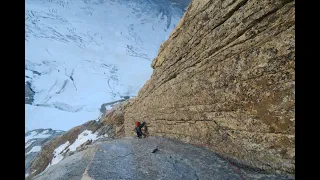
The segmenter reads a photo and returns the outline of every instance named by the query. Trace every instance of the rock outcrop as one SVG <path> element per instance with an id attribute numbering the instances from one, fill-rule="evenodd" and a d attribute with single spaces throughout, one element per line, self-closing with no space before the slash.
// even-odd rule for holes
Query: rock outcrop
<path id="1" fill-rule="evenodd" d="M 64 144 L 71 145 L 76 141 L 79 135 L 80 134 L 86 130 L 95 133 L 97 129 L 101 128 L 102 124 L 99 123 L 95 121 L 90 121 L 82 125 L 75 127 L 68 131 L 52 139 L 44 144 L 41 148 L 41 150 L 30 164 L 29 176 L 26 178 L 29 179 L 45 170 L 56 156 L 61 156 L 61 158 L 68 156 L 75 152 L 68 151 L 68 146 L 67 146 L 61 150 L 62 151 L 55 155 L 54 151 L 59 147 Z M 80 143 L 79 146 L 81 145 Z"/>
<path id="2" fill-rule="evenodd" d="M 31 83 L 27 81 L 25 84 L 25 104 L 32 104 L 34 99 L 33 98 L 35 93 L 32 89 L 31 87 Z"/>
<path id="3" fill-rule="evenodd" d="M 85 150 L 90 147 L 95 143 L 102 142 L 125 136 L 124 135 L 124 129 L 123 125 L 124 121 L 124 111 L 130 102 L 130 100 L 127 100 L 120 103 L 115 104 L 111 110 L 107 111 L 105 117 L 103 117 L 98 121 L 93 120 L 85 123 L 81 125 L 77 126 L 66 132 L 60 135 L 50 139 L 50 140 L 42 145 L 40 152 L 33 154 L 32 159 L 26 168 L 27 179 L 31 179 L 38 174 L 44 171 L 50 167 L 56 164 L 65 158 L 77 153 Z M 26 151 L 30 149 L 26 147 Z M 26 146 L 29 144 L 26 141 Z M 28 157 L 26 156 L 26 162 Z"/>
<path id="4" fill-rule="evenodd" d="M 295 156 L 294 136 L 295 132 L 295 89 L 294 71 L 295 67 L 295 2 L 291 0 L 193 0 L 189 6 L 187 11 L 167 41 L 161 45 L 158 55 L 152 62 L 153 74 L 143 87 L 131 105 L 127 107 L 124 116 L 125 132 L 126 136 L 133 136 L 132 128 L 135 120 L 147 121 L 150 136 L 164 136 L 181 140 L 189 143 L 204 144 L 220 154 L 236 162 L 267 170 L 294 174 Z"/>
<path id="5" fill-rule="evenodd" d="M 152 62 L 153 74 L 140 91 L 137 97 L 115 106 L 98 121 L 90 121 L 67 132 L 45 143 L 30 165 L 31 175 L 26 179 L 104 179 L 138 178 L 155 179 L 185 179 L 189 177 L 193 179 L 240 179 L 240 175 L 227 168 L 230 164 L 225 159 L 229 160 L 240 167 L 250 167 L 294 175 L 295 153 L 294 139 L 295 129 L 295 89 L 294 71 L 295 65 L 295 2 L 291 0 L 193 0 L 189 6 L 187 11 L 167 41 L 161 45 L 158 55 Z M 162 136 L 208 147 L 215 152 L 165 138 L 149 137 L 145 139 L 125 138 L 121 140 L 109 141 L 112 137 L 135 136 L 133 129 L 136 120 L 147 122 L 149 136 Z M 278 175 L 268 175 L 249 169 L 239 168 L 243 175 L 250 179 L 283 179 Z M 187 177 L 180 177 L 182 173 Z"/>
<path id="6" fill-rule="evenodd" d="M 106 111 L 105 115 L 98 121 L 103 124 L 105 126 L 104 129 L 106 129 L 108 133 L 109 137 L 123 137 L 125 136 L 124 127 L 124 113 L 126 108 L 130 103 L 131 100 L 130 99 L 114 105 L 111 110 Z"/>
<path id="7" fill-rule="evenodd" d="M 52 166 L 33 178 L 35 180 L 68 180 L 72 179 L 77 180 L 97 180 L 140 179 L 159 179 L 174 180 L 215 179 L 241 179 L 245 177 L 249 179 L 257 179 L 282 180 L 287 179 L 287 177 L 271 174 L 264 174 L 260 172 L 256 172 L 245 168 L 238 168 L 237 172 L 228 162 L 221 158 L 215 153 L 204 148 L 199 147 L 160 137 L 149 137 L 144 139 L 130 138 L 124 138 L 116 140 L 97 143 L 83 151 L 74 154 L 65 158 L 57 164 Z M 158 152 L 152 153 L 157 146 Z"/>
<path id="8" fill-rule="evenodd" d="M 30 173 L 30 169 L 31 163 L 35 158 L 41 150 L 43 145 L 47 142 L 62 134 L 64 131 L 55 130 L 49 129 L 34 129 L 36 130 L 29 131 L 25 133 L 25 174 L 27 177 Z"/>

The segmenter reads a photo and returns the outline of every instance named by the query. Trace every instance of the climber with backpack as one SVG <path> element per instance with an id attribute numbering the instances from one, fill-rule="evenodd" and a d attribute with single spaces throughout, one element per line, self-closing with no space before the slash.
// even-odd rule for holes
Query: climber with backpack
<path id="1" fill-rule="evenodd" d="M 141 123 L 141 125 L 139 121 L 136 121 L 135 128 L 135 132 L 136 130 L 137 136 L 138 138 L 142 138 L 142 136 L 146 137 L 146 134 L 143 133 L 141 129 L 145 126 L 146 123 L 144 122 Z"/>

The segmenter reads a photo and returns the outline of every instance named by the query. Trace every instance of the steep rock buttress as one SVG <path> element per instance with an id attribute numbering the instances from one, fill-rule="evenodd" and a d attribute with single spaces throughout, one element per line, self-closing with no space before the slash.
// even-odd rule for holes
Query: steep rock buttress
<path id="1" fill-rule="evenodd" d="M 132 128 L 135 120 L 147 121 L 150 135 L 155 136 L 164 136 L 181 140 L 189 143 L 204 144 L 213 150 L 235 161 L 267 170 L 284 172 L 294 174 L 295 154 L 294 138 L 295 130 L 294 74 L 295 64 L 295 2 L 290 0 L 215 0 L 193 0 L 184 16 L 167 41 L 161 45 L 158 55 L 152 62 L 153 74 L 140 91 L 130 106 L 126 108 L 124 126 L 126 136 L 134 135 Z"/>

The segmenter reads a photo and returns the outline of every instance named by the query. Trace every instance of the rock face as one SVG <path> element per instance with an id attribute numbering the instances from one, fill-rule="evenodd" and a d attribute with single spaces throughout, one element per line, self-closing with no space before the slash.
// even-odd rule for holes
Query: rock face
<path id="1" fill-rule="evenodd" d="M 26 173 L 27 179 L 31 179 L 38 174 L 42 172 L 51 166 L 53 166 L 59 162 L 63 159 L 72 155 L 78 152 L 83 151 L 97 142 L 105 141 L 124 136 L 124 129 L 123 125 L 124 121 L 124 111 L 127 106 L 130 102 L 130 100 L 128 100 L 114 105 L 112 109 L 107 112 L 105 117 L 101 118 L 98 123 L 98 121 L 89 121 L 79 126 L 75 127 L 68 131 L 62 134 L 61 133 L 56 135 L 55 138 L 52 138 L 41 147 L 41 151 L 34 154 L 33 152 L 32 160 L 29 160 L 28 167 L 26 164 Z M 26 153 L 30 151 L 30 147 L 27 148 L 29 142 L 30 137 L 28 140 L 28 143 L 26 139 Z M 26 136 L 27 138 L 32 133 L 27 133 Z M 28 156 L 26 156 L 26 161 L 31 158 Z M 73 169 L 76 170 L 76 167 Z"/>
<path id="2" fill-rule="evenodd" d="M 29 173 L 30 175 L 30 169 L 31 163 L 35 158 L 41 150 L 42 146 L 47 142 L 52 139 L 62 134 L 64 132 L 63 131 L 48 129 L 37 129 L 27 132 L 25 135 L 25 171 L 26 177 Z"/>
<path id="3" fill-rule="evenodd" d="M 30 164 L 29 174 L 27 178 L 27 179 L 31 179 L 34 176 L 45 170 L 49 165 L 55 157 L 60 156 L 62 158 L 69 155 L 73 153 L 69 149 L 68 151 L 68 146 L 62 149 L 61 150 L 57 155 L 53 152 L 60 146 L 64 144 L 71 145 L 78 139 L 79 135 L 80 134 L 86 130 L 94 133 L 98 129 L 103 125 L 95 121 L 90 121 L 86 123 L 82 125 L 75 127 L 68 131 L 52 139 L 44 144 L 41 148 L 41 150 Z M 87 142 L 80 142 L 79 146 Z"/>
<path id="4" fill-rule="evenodd" d="M 122 102 L 114 105 L 112 109 L 106 112 L 104 116 L 98 121 L 104 125 L 105 125 L 104 129 L 108 132 L 109 137 L 123 137 L 125 136 L 124 129 L 124 113 L 126 108 L 130 103 L 131 100 L 126 100 Z"/>
<path id="5" fill-rule="evenodd" d="M 32 104 L 33 100 L 34 100 L 33 98 L 35 93 L 31 88 L 31 83 L 27 81 L 25 84 L 25 104 Z"/>
<path id="6" fill-rule="evenodd" d="M 287 177 L 271 174 L 264 174 L 243 168 L 238 168 L 238 172 L 226 161 L 218 156 L 213 152 L 206 149 L 160 137 L 149 137 L 144 139 L 130 138 L 124 138 L 122 139 L 97 143 L 83 151 L 74 154 L 66 158 L 57 164 L 50 167 L 32 179 L 37 180 L 68 180 L 72 179 L 77 180 L 97 180 L 140 179 L 159 179 L 170 180 L 175 179 L 179 180 L 210 179 L 230 179 L 239 180 L 243 177 L 250 179 L 276 179 L 278 180 L 287 179 Z M 158 152 L 151 153 L 157 146 Z"/>
<path id="7" fill-rule="evenodd" d="M 193 0 L 189 6 L 187 11 L 167 41 L 161 45 L 158 55 L 151 64 L 154 70 L 150 80 L 148 80 L 130 106 L 126 108 L 124 116 L 124 124 L 126 137 L 134 135 L 132 131 L 135 119 L 147 122 L 150 136 L 165 136 L 196 144 L 204 144 L 220 154 L 236 162 L 267 170 L 294 174 L 295 156 L 294 142 L 295 126 L 294 72 L 295 68 L 295 2 L 290 0 L 217 0 L 213 1 L 205 0 Z"/>

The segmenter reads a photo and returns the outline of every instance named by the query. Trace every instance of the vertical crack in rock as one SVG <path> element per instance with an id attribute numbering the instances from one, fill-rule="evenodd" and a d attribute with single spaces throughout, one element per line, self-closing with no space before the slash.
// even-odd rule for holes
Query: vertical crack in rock
<path id="1" fill-rule="evenodd" d="M 264 170 L 290 174 L 294 174 L 295 156 L 295 118 L 294 113 L 295 105 L 294 96 L 295 80 L 294 76 L 295 62 L 295 2 L 291 0 L 271 1 L 266 0 L 214 1 L 209 0 L 203 1 L 194 0 L 189 6 L 187 11 L 179 24 L 171 34 L 168 40 L 161 45 L 157 56 L 152 63 L 154 70 L 150 78 L 140 90 L 137 96 L 126 110 L 124 116 L 125 135 L 134 135 L 130 128 L 138 118 L 148 123 L 148 130 L 150 134 L 174 138 L 191 143 L 206 144 L 214 151 L 222 150 L 221 154 L 231 158 L 236 162 Z M 209 145 L 218 143 L 217 147 Z"/>

